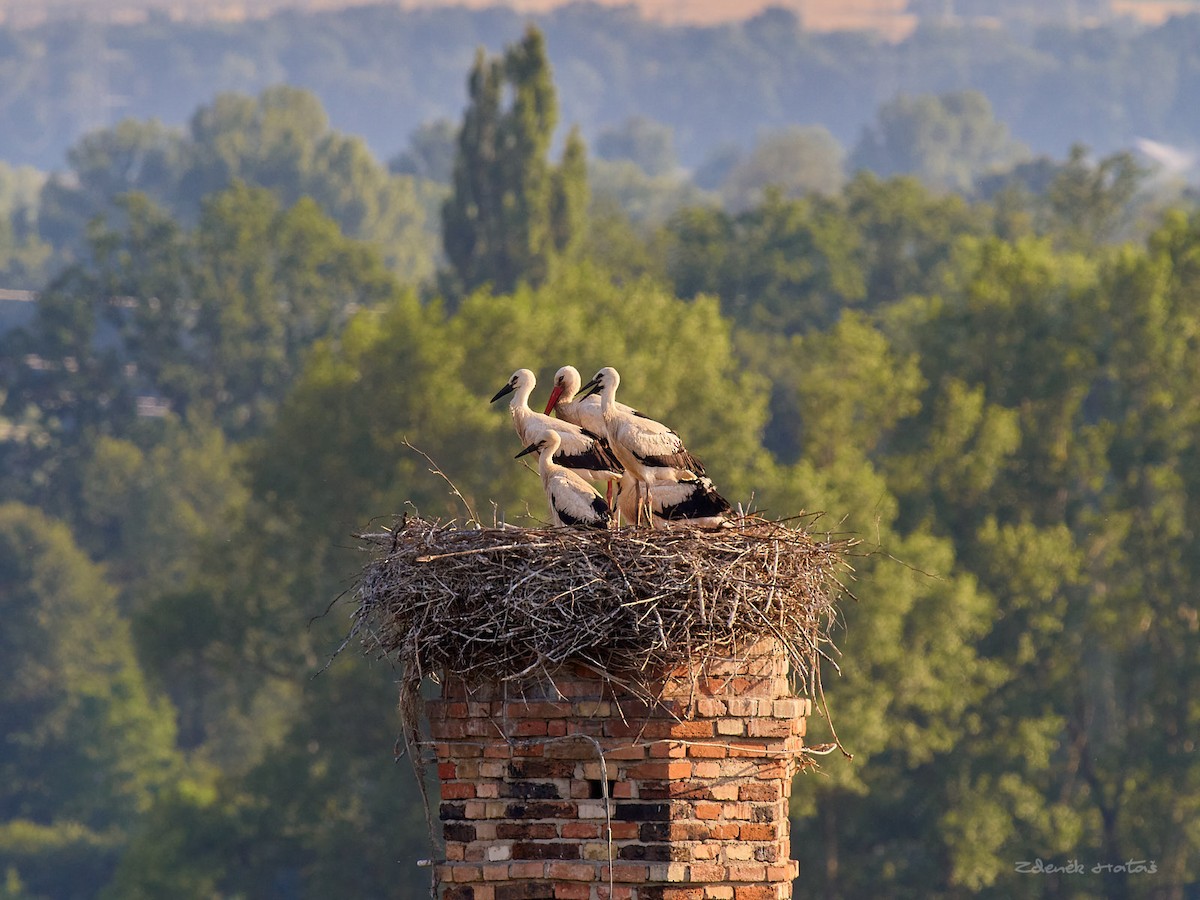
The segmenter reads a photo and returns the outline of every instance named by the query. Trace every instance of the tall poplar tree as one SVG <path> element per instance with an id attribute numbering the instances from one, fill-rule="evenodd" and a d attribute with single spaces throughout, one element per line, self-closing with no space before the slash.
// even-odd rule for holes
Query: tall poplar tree
<path id="1" fill-rule="evenodd" d="M 561 165 L 555 167 L 546 159 L 558 117 L 556 96 L 542 34 L 531 25 L 520 42 L 507 48 L 502 58 L 488 58 L 482 49 L 477 55 L 468 83 L 470 101 L 459 134 L 452 193 L 443 206 L 443 239 L 458 290 L 469 291 L 488 282 L 497 293 L 509 292 L 522 282 L 537 285 L 545 281 L 557 256 L 578 246 L 587 199 L 586 151 L 576 131 L 568 140 Z"/>

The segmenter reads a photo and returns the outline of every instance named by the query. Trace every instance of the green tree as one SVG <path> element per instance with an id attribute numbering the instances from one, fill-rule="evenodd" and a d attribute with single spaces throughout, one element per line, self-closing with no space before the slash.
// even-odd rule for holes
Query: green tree
<path id="1" fill-rule="evenodd" d="M 884 177 L 899 174 L 915 175 L 934 188 L 970 192 L 976 178 L 998 168 L 1007 168 L 1027 154 L 1025 148 L 1009 136 L 1007 127 L 994 118 L 991 105 L 984 95 L 976 91 L 963 91 L 939 95 L 900 96 L 880 107 L 876 123 L 865 128 L 850 157 L 852 170 L 866 169 Z"/>
<path id="2" fill-rule="evenodd" d="M 595 140 L 595 155 L 600 159 L 608 161 L 624 160 L 632 162 L 650 177 L 671 175 L 678 166 L 674 145 L 674 135 L 669 127 L 641 116 L 633 116 L 620 125 L 603 130 Z"/>
<path id="3" fill-rule="evenodd" d="M 0 276 L 6 286 L 27 289 L 37 289 L 45 276 L 51 251 L 49 245 L 39 237 L 37 227 L 39 195 L 47 177 L 30 166 L 14 167 L 0 161 Z"/>
<path id="4" fill-rule="evenodd" d="M 762 134 L 747 156 L 736 162 L 721 183 L 720 191 L 725 207 L 736 213 L 747 210 L 763 202 L 767 190 L 775 187 L 784 197 L 797 198 L 813 192 L 831 197 L 839 192 L 844 181 L 842 148 L 830 132 L 822 126 L 794 127 Z"/>
<path id="5" fill-rule="evenodd" d="M 1122 152 L 1094 162 L 1089 161 L 1087 148 L 1076 143 L 1071 149 L 1069 158 L 1060 168 L 1046 190 L 1044 197 L 1049 220 L 1048 228 L 1067 248 L 1079 251 L 1117 239 L 1129 225 L 1134 197 L 1146 174 L 1129 152 Z"/>
<path id="6" fill-rule="evenodd" d="M 411 134 L 408 148 L 389 161 L 389 168 L 394 174 L 407 175 L 449 186 L 453 175 L 453 161 L 455 155 L 457 128 L 451 119 L 439 118 L 424 123 Z"/>
<path id="7" fill-rule="evenodd" d="M 987 234 L 991 223 L 983 208 L 971 205 L 958 195 L 938 195 L 915 178 L 904 176 L 882 180 L 869 172 L 860 172 L 847 184 L 843 194 L 844 209 L 860 242 L 859 269 L 865 282 L 866 304 L 871 309 L 881 309 L 912 294 L 933 294 L 939 290 L 944 267 L 951 258 L 956 245 L 963 238 Z"/>
<path id="8" fill-rule="evenodd" d="M 502 58 L 489 58 L 480 50 L 468 81 L 469 103 L 459 135 L 452 194 L 443 205 L 443 243 L 461 291 L 467 292 L 489 282 L 498 293 L 510 292 L 521 280 L 536 285 L 545 280 L 560 249 L 576 244 L 575 230 L 582 221 L 577 211 L 586 195 L 583 143 L 576 133 L 568 142 L 563 163 L 556 172 L 546 158 L 558 116 L 557 101 L 541 32 L 530 26 L 520 42 L 507 48 Z"/>
<path id="9" fill-rule="evenodd" d="M 199 221 L 206 198 L 239 182 L 269 190 L 287 208 L 308 196 L 349 235 L 374 244 L 392 269 L 414 283 L 432 274 L 436 239 L 425 217 L 432 195 L 406 175 L 392 175 L 372 157 L 362 140 L 332 131 L 322 105 L 312 93 L 296 88 L 278 85 L 254 97 L 224 93 L 195 112 L 185 132 L 156 123 L 128 120 L 85 137 L 68 154 L 74 179 L 52 178 L 43 191 L 39 223 L 41 236 L 76 260 L 86 254 L 88 225 L 97 217 L 108 218 L 119 212 L 118 198 L 132 192 L 144 193 L 188 227 Z"/>
<path id="10" fill-rule="evenodd" d="M 757 331 L 771 331 L 789 334 L 825 327 L 837 319 L 843 307 L 863 301 L 864 289 L 856 258 L 858 237 L 836 202 L 817 197 L 789 200 L 772 190 L 762 205 L 734 216 L 716 209 L 699 207 L 682 211 L 670 224 L 669 273 L 681 297 L 706 292 L 720 296 L 723 311 L 741 326 Z"/>
<path id="11" fill-rule="evenodd" d="M 174 725 L 168 705 L 148 692 L 134 654 L 127 623 L 118 615 L 113 588 L 106 583 L 100 570 L 77 548 L 66 526 L 31 508 L 12 503 L 0 506 L 0 612 L 6 621 L 0 644 L 13 669 L 0 692 L 0 709 L 6 732 L 0 763 L 0 868 L 14 868 L 31 892 L 57 897 L 77 896 L 78 884 L 102 884 L 115 861 L 115 851 L 138 817 L 179 774 L 179 761 L 173 749 Z"/>

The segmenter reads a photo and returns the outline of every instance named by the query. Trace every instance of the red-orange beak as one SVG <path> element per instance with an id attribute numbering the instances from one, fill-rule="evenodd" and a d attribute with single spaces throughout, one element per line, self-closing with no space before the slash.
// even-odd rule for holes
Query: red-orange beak
<path id="1" fill-rule="evenodd" d="M 549 415 L 556 405 L 563 390 L 562 386 L 556 384 L 551 393 L 544 411 L 544 415 Z"/>

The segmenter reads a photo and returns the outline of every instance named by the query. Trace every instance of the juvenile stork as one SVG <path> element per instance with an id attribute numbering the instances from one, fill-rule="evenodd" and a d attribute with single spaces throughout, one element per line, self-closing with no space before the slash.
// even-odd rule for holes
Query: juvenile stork
<path id="1" fill-rule="evenodd" d="M 537 445 L 550 432 L 558 433 L 560 440 L 560 449 L 556 450 L 554 461 L 561 466 L 574 470 L 584 478 L 599 483 L 619 479 L 621 472 L 620 465 L 600 438 L 569 422 L 536 412 L 529 407 L 528 400 L 536 384 L 535 374 L 527 369 L 518 369 L 511 377 L 508 383 L 491 398 L 492 403 L 511 393 L 510 410 L 516 431 L 523 447 Z"/>
<path id="2" fill-rule="evenodd" d="M 706 475 L 702 463 L 687 450 L 679 436 L 667 426 L 645 416 L 623 410 L 614 397 L 621 380 L 618 372 L 612 367 L 601 368 L 583 388 L 586 392 L 599 394 L 606 437 L 614 455 L 637 484 L 637 510 L 646 512 L 651 521 L 653 516 L 649 488 L 657 484 L 698 483 Z M 728 509 L 728 503 L 710 486 L 712 496 Z M 640 513 L 634 520 L 641 521 Z"/>
<path id="3" fill-rule="evenodd" d="M 694 481 L 665 482 L 644 486 L 648 498 L 645 505 L 649 507 L 651 524 L 657 529 L 669 528 L 673 524 L 684 524 L 703 527 L 718 527 L 727 521 L 731 505 L 717 492 L 710 478 L 702 477 Z M 618 508 L 622 517 L 631 522 L 637 522 L 639 517 L 638 498 L 638 483 L 628 471 L 622 477 L 618 490 Z"/>
<path id="4" fill-rule="evenodd" d="M 606 434 L 602 416 L 600 396 L 593 395 L 575 399 L 581 387 L 581 375 L 575 367 L 568 365 L 560 368 L 556 374 L 553 387 L 544 411 L 547 416 L 556 411 L 560 419 L 581 427 L 587 432 L 602 437 Z M 613 502 L 613 481 L 609 481 L 606 490 L 606 500 L 611 506 Z M 618 402 L 618 408 L 629 415 L 640 415 L 636 410 Z M 605 447 L 611 451 L 605 438 Z"/>
<path id="5" fill-rule="evenodd" d="M 581 375 L 575 367 L 568 365 L 559 369 L 555 376 L 554 384 L 544 412 L 547 416 L 556 411 L 559 418 L 579 426 L 596 435 L 605 435 L 605 430 L 601 408 L 601 398 L 595 394 L 575 399 L 581 388 Z M 622 403 L 617 403 L 617 408 L 625 414 L 640 415 L 636 410 Z"/>
<path id="6" fill-rule="evenodd" d="M 517 454 L 517 458 L 533 452 L 539 452 L 539 471 L 549 506 L 552 524 L 556 526 L 577 526 L 607 529 L 610 517 L 609 504 L 577 473 L 556 463 L 554 457 L 561 444 L 561 438 L 558 432 L 551 430 L 536 442 L 531 444 Z"/>

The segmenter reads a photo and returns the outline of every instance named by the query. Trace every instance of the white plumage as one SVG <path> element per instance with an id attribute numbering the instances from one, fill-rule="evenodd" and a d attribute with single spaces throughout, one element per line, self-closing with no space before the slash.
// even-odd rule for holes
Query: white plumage
<path id="1" fill-rule="evenodd" d="M 604 434 L 613 453 L 627 473 L 622 483 L 627 495 L 633 493 L 633 501 L 626 499 L 622 515 L 636 523 L 642 522 L 643 514 L 652 524 L 660 520 L 689 519 L 696 523 L 717 524 L 731 508 L 706 476 L 702 463 L 687 450 L 679 436 L 665 425 L 617 403 L 615 397 L 620 381 L 619 373 L 613 367 L 604 367 L 582 388 L 600 396 Z M 668 490 L 669 485 L 679 486 Z"/>
<path id="2" fill-rule="evenodd" d="M 597 394 L 576 399 L 582 385 L 580 373 L 575 367 L 568 365 L 559 369 L 555 376 L 554 385 L 544 412 L 548 415 L 555 411 L 561 419 L 579 426 L 596 435 L 605 435 L 605 430 L 601 407 L 601 399 Z M 617 408 L 625 414 L 640 415 L 636 410 L 622 403 L 617 403 Z"/>
<path id="3" fill-rule="evenodd" d="M 639 481 L 648 484 L 697 479 L 705 474 L 703 464 L 687 450 L 679 436 L 664 424 L 637 413 L 622 404 L 617 404 L 615 397 L 620 381 L 619 373 L 613 367 L 605 367 L 598 371 L 592 380 L 582 387 L 600 396 L 604 434 L 616 459 Z"/>
<path id="4" fill-rule="evenodd" d="M 555 452 L 555 462 L 561 466 L 574 470 L 584 477 L 597 482 L 605 482 L 619 478 L 621 469 L 612 454 L 597 435 L 587 433 L 577 425 L 532 410 L 527 403 L 536 383 L 533 371 L 522 368 L 513 373 L 508 383 L 492 397 L 492 403 L 511 393 L 510 410 L 515 428 L 523 446 L 536 446 L 551 432 L 558 434 L 561 448 Z"/>
<path id="5" fill-rule="evenodd" d="M 518 454 L 518 458 L 532 452 L 539 452 L 539 471 L 549 506 L 552 524 L 559 526 L 578 526 L 604 529 L 608 527 L 610 512 L 608 504 L 579 474 L 556 463 L 554 459 L 561 444 L 561 438 L 558 432 L 549 430 L 542 438 L 528 446 Z"/>

